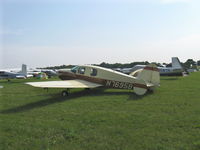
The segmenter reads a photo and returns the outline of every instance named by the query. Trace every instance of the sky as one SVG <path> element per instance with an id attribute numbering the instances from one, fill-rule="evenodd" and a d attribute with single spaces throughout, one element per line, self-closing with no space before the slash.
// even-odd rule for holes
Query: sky
<path id="1" fill-rule="evenodd" d="M 162 62 L 171 63 L 171 57 L 178 56 L 180 61 L 184 62 L 188 59 L 200 60 L 200 0 L 0 0 L 0 68 L 11 68 L 20 67 L 23 62 L 30 67 L 43 67 L 59 65 L 80 64 L 98 64 L 103 62 L 112 63 L 128 63 L 136 61 Z"/>

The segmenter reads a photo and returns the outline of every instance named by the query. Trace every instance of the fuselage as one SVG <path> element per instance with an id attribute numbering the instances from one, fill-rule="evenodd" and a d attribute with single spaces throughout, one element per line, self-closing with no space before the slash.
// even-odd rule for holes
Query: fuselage
<path id="1" fill-rule="evenodd" d="M 70 71 L 69 69 L 65 70 L 59 70 L 59 78 L 63 80 L 71 80 L 78 79 L 87 81 L 100 84 L 105 87 L 111 88 L 128 89 L 132 89 L 135 87 L 146 88 L 148 87 L 144 84 L 146 83 L 142 84 L 137 83 L 138 79 L 132 76 L 109 69 L 96 66 L 88 65 L 85 65 L 81 66 L 77 66 L 73 68 Z"/>
<path id="2" fill-rule="evenodd" d="M 182 68 L 178 68 L 168 67 L 158 67 L 159 71 L 161 76 L 182 76 L 184 71 Z"/>
<path id="3" fill-rule="evenodd" d="M 182 68 L 168 67 L 157 67 L 161 76 L 182 76 L 184 71 Z M 135 66 L 129 70 L 128 70 L 125 72 L 124 73 L 128 74 L 133 72 L 139 69 L 143 69 L 146 65 L 137 65 Z"/>
<path id="4" fill-rule="evenodd" d="M 16 73 L 5 71 L 0 71 L 0 79 L 8 79 L 21 78 L 26 78 L 26 76 L 18 73 Z"/>

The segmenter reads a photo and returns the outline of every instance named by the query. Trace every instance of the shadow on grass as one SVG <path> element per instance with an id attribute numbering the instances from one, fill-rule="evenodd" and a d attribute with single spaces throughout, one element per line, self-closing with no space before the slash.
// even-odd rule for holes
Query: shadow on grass
<path id="1" fill-rule="evenodd" d="M 178 80 L 180 78 L 176 77 L 172 77 L 174 78 L 162 78 L 162 80 L 172 80 L 170 81 L 174 80 Z"/>
<path id="2" fill-rule="evenodd" d="M 130 94 L 128 100 L 140 100 L 144 98 L 145 97 L 147 97 L 153 94 L 155 92 L 151 91 L 149 91 L 144 95 L 140 96 L 135 94 L 135 93 Z"/>
<path id="3" fill-rule="evenodd" d="M 139 96 L 133 93 L 135 92 L 131 91 L 133 92 L 127 91 L 115 91 L 117 92 L 111 91 L 106 91 L 105 93 L 103 88 L 101 89 L 85 90 L 77 92 L 70 93 L 70 95 L 66 97 L 64 97 L 59 94 L 54 94 L 50 95 L 53 97 L 45 99 L 40 101 L 34 102 L 20 106 L 19 106 L 12 108 L 0 111 L 1 114 L 5 114 L 16 113 L 27 111 L 37 108 L 46 107 L 44 106 L 51 105 L 56 103 L 60 103 L 66 101 L 72 100 L 76 98 L 87 96 L 112 96 L 123 95 L 127 95 L 130 97 L 126 100 L 137 100 L 142 99 L 142 98 L 152 94 L 152 92 L 149 92 L 143 96 Z"/>

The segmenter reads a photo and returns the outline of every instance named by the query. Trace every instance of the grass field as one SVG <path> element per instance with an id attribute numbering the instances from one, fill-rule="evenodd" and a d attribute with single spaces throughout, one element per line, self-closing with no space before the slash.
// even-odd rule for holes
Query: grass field
<path id="1" fill-rule="evenodd" d="M 142 97 L 136 96 L 132 91 L 126 90 L 102 89 L 84 90 L 80 89 L 72 90 L 70 96 L 61 98 L 59 89 L 50 89 L 48 92 L 42 89 L 29 86 L 24 84 L 26 81 L 36 81 L 32 79 L 24 80 L 13 80 L 9 82 L 0 79 L 0 85 L 5 86 L 0 91 L 0 149 L 5 150 L 200 150 L 200 72 L 196 72 L 186 77 L 163 77 L 161 80 L 161 87 L 157 89 L 154 93 L 150 93 Z"/>

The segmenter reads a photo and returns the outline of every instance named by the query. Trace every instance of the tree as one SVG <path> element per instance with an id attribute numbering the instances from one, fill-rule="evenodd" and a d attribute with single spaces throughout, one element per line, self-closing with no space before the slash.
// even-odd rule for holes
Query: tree
<path id="1" fill-rule="evenodd" d="M 196 67 L 196 63 L 193 59 L 189 59 L 184 63 L 184 67 L 188 69 L 189 68 L 195 68 Z"/>

